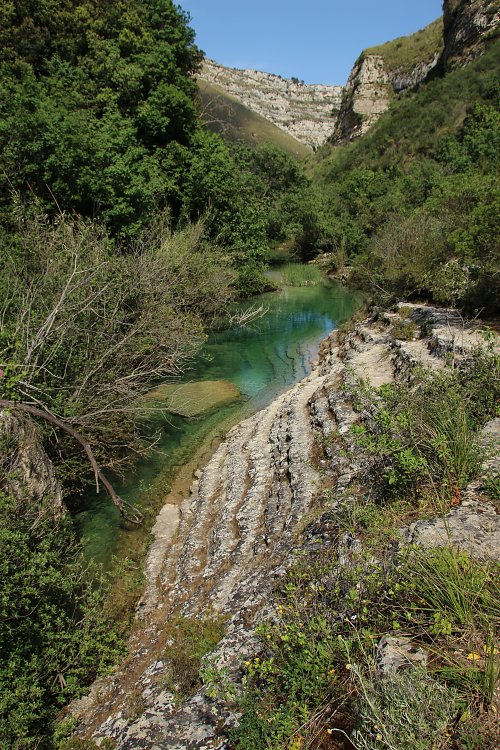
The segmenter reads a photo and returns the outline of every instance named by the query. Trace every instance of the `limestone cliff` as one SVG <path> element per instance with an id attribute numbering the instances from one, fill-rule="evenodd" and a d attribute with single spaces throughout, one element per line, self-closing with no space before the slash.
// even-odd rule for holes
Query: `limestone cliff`
<path id="1" fill-rule="evenodd" d="M 365 133 L 388 107 L 393 96 L 412 88 L 423 82 L 435 68 L 445 72 L 467 64 L 483 53 L 489 41 L 498 34 L 500 14 L 496 0 L 444 0 L 444 16 L 411 36 L 403 37 L 364 51 L 356 62 L 343 93 L 339 116 L 330 140 L 334 143 L 346 142 Z"/>
<path id="2" fill-rule="evenodd" d="M 412 88 L 422 82 L 437 65 L 442 51 L 442 19 L 438 19 L 427 27 L 408 37 L 402 37 L 382 45 L 365 50 L 356 61 L 344 90 L 338 119 L 330 140 L 335 143 L 349 141 L 364 134 L 388 108 L 393 97 L 406 89 Z"/>
<path id="3" fill-rule="evenodd" d="M 340 113 L 332 137 L 332 141 L 337 142 L 351 140 L 362 135 L 377 121 L 381 114 L 387 110 L 392 97 L 392 90 L 389 78 L 384 66 L 384 58 L 379 55 L 368 55 L 359 59 L 352 70 L 343 95 Z"/>
<path id="4" fill-rule="evenodd" d="M 489 40 L 498 33 L 500 18 L 499 3 L 495 0 L 444 0 L 444 43 L 443 64 L 446 71 L 468 64 L 483 52 Z"/>
<path id="5" fill-rule="evenodd" d="M 341 100 L 342 86 L 335 86 L 306 84 L 294 79 L 286 79 L 280 76 L 250 69 L 240 70 L 226 67 L 212 60 L 206 59 L 198 79 L 204 81 L 233 97 L 252 111 L 262 116 L 298 141 L 311 147 L 315 147 L 323 143 L 332 132 Z"/>

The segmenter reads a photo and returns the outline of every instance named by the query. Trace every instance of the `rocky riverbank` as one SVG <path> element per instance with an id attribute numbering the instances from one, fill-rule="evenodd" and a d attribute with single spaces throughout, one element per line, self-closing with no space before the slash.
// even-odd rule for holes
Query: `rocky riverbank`
<path id="1" fill-rule="evenodd" d="M 129 657 L 111 675 L 95 683 L 89 695 L 71 707 L 71 715 L 78 721 L 77 735 L 98 741 L 109 737 L 119 750 L 228 748 L 227 729 L 237 721 L 230 703 L 220 692 L 216 698 L 206 686 L 183 701 L 176 700 L 171 682 L 168 656 L 172 633 L 165 625 L 175 617 L 198 618 L 208 614 L 225 617 L 225 633 L 210 661 L 232 696 L 242 682 L 241 664 L 256 651 L 255 626 L 273 613 L 273 594 L 299 549 L 307 549 L 328 536 L 328 527 L 336 507 L 330 502 L 348 491 L 365 492 L 372 458 L 355 441 L 351 427 L 360 420 L 348 385 L 360 378 L 375 388 L 409 378 L 416 367 L 438 372 L 465 359 L 474 348 L 486 345 L 478 323 L 465 323 L 457 312 L 409 304 L 394 311 L 374 316 L 326 339 L 319 360 L 311 374 L 267 407 L 233 428 L 192 484 L 190 495 L 178 506 L 166 505 L 157 519 L 147 564 L 145 592 L 137 608 L 136 625 L 130 641 Z M 495 508 L 481 492 L 481 481 L 476 479 L 462 495 L 460 504 L 444 517 L 414 523 L 404 534 L 419 544 L 455 543 L 472 553 L 500 558 L 500 520 Z M 490 445 L 499 437 L 499 421 L 490 423 L 483 439 Z M 489 458 L 488 472 L 499 471 Z"/>

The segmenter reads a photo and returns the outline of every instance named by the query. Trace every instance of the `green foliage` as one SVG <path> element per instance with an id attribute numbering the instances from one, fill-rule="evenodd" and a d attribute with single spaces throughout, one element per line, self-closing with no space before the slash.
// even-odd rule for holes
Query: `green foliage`
<path id="1" fill-rule="evenodd" d="M 496 632 L 500 626 L 500 585 L 497 574 L 499 565 L 489 562 L 479 562 L 471 558 L 467 553 L 458 551 L 451 547 L 444 547 L 424 551 L 412 551 L 403 563 L 401 570 L 405 595 L 416 601 L 414 621 L 421 620 L 421 627 L 432 634 L 471 633 L 476 629 L 482 632 L 486 639 L 489 631 Z"/>
<path id="2" fill-rule="evenodd" d="M 399 322 L 394 322 L 392 329 L 392 334 L 395 339 L 406 341 L 410 341 L 415 338 L 418 330 L 416 325 L 411 321 L 402 320 Z"/>
<path id="3" fill-rule="evenodd" d="M 286 264 L 279 270 L 283 277 L 284 283 L 288 286 L 296 287 L 313 286 L 321 284 L 323 277 L 321 271 L 317 266 L 311 265 Z"/>
<path id="4" fill-rule="evenodd" d="M 374 456 L 373 475 L 384 479 L 384 493 L 389 497 L 425 502 L 430 500 L 444 508 L 478 470 L 481 458 L 475 435 L 475 429 L 496 413 L 495 401 L 498 397 L 498 360 L 495 355 L 479 350 L 460 370 L 438 374 L 421 374 L 416 377 L 410 392 L 405 384 L 384 385 L 377 394 L 364 386 L 354 395 L 360 412 L 368 404 L 373 416 L 352 427 L 352 432 L 360 446 Z"/>
<path id="5" fill-rule="evenodd" d="M 187 618 L 179 615 L 166 625 L 166 633 L 168 644 L 164 650 L 164 656 L 167 663 L 167 671 L 164 680 L 164 685 L 176 695 L 177 700 L 181 702 L 201 685 L 200 678 L 200 669 L 206 681 L 209 677 L 208 664 L 204 657 L 212 651 L 223 637 L 226 617 L 213 615 L 207 615 L 201 618 Z"/>
<path id="6" fill-rule="evenodd" d="M 0 494 L 0 577 L 3 585 L 0 601 L 0 740 L 3 748 L 9 749 L 50 747 L 48 738 L 58 709 L 82 693 L 83 689 L 112 664 L 122 650 L 122 645 L 103 613 L 103 590 L 95 574 L 84 567 L 79 549 L 68 518 L 56 519 L 30 507 L 20 508 L 10 498 Z"/>
<path id="7" fill-rule="evenodd" d="M 491 702 L 499 671 L 492 634 L 499 631 L 498 564 L 471 559 L 467 554 L 446 547 L 433 550 L 403 548 L 398 555 L 386 557 L 391 541 L 368 527 L 361 511 L 358 515 L 364 529 L 363 546 L 340 557 L 336 546 L 302 556 L 280 584 L 274 619 L 260 626 L 261 651 L 246 662 L 247 690 L 237 701 L 243 716 L 232 736 L 237 748 L 257 750 L 269 748 L 307 747 L 308 743 L 334 733 L 349 734 L 356 746 L 379 750 L 439 747 L 445 732 L 450 735 L 456 716 Z M 431 675 L 415 668 L 381 677 L 375 674 L 372 652 L 381 634 L 400 631 L 431 651 L 433 659 Z M 362 530 L 360 525 L 351 530 L 356 535 Z M 345 529 L 340 518 L 339 535 Z M 462 645 L 457 652 L 457 635 Z"/>
<path id="8" fill-rule="evenodd" d="M 56 3 L 24 3 L 18 8 L 7 3 L 1 37 L 5 43 L 0 59 L 3 80 L 0 86 L 0 169 L 3 185 L 0 218 L 11 232 L 18 199 L 52 216 L 62 212 L 100 219 L 112 236 L 135 243 L 157 213 L 167 206 L 175 226 L 207 215 L 204 228 L 211 241 L 228 248 L 231 265 L 237 269 L 240 277 L 235 287 L 241 295 L 263 290 L 262 276 L 270 241 L 303 235 L 299 243 L 309 248 L 315 239 L 316 210 L 304 209 L 309 182 L 293 157 L 273 145 L 263 145 L 255 150 L 228 146 L 222 139 L 201 126 L 195 104 L 196 84 L 193 77 L 202 59 L 186 14 L 170 0 L 123 0 L 112 4 L 87 0 L 66 0 Z"/>
<path id="9" fill-rule="evenodd" d="M 194 33 L 187 25 L 188 17 L 169 0 L 122 0 L 118 3 L 64 1 L 60 3 L 25 3 L 7 12 L 2 32 L 5 43 L 2 50 L 2 83 L 0 93 L 3 193 L 6 198 L 12 189 L 39 197 L 47 210 L 63 209 L 93 217 L 98 212 L 115 234 L 134 235 L 157 206 L 175 202 L 179 190 L 182 162 L 197 126 L 194 102 L 195 84 L 191 75 L 197 68 L 201 55 L 193 44 Z M 178 173 L 172 172 L 173 158 Z M 4 213 L 10 207 L 4 202 Z"/>
<path id="10" fill-rule="evenodd" d="M 341 648 L 334 629 L 325 617 L 306 617 L 302 619 L 287 618 L 275 625 L 264 625 L 258 630 L 265 646 L 265 655 L 256 657 L 246 663 L 248 678 L 253 686 L 244 697 L 242 706 L 244 713 L 238 727 L 231 736 L 241 750 L 255 750 L 272 747 L 281 748 L 288 747 L 289 739 L 301 730 L 303 724 L 307 722 L 314 708 L 331 698 L 338 679 L 332 665 Z"/>
<path id="11" fill-rule="evenodd" d="M 498 161 L 500 157 L 498 94 L 495 78 L 499 41 L 492 43 L 484 55 L 468 66 L 432 80 L 399 98 L 364 137 L 352 144 L 331 151 L 326 146 L 321 153 L 315 177 L 323 188 L 332 226 L 337 223 L 346 239 L 348 255 L 354 262 L 353 280 L 381 298 L 421 296 L 470 310 L 495 311 L 499 289 L 498 265 L 500 260 L 498 240 Z"/>
<path id="12" fill-rule="evenodd" d="M 410 669 L 401 673 L 393 673 L 383 680 L 368 679 L 358 673 L 361 690 L 354 708 L 359 717 L 359 726 L 352 735 L 355 746 L 361 750 L 439 750 L 446 741 L 456 712 L 455 695 L 450 689 L 419 670 Z"/>
<path id="13" fill-rule="evenodd" d="M 142 450 L 140 398 L 161 379 L 181 372 L 204 338 L 204 327 L 223 314 L 225 304 L 234 296 L 229 287 L 234 278 L 222 252 L 205 242 L 203 224 L 187 225 L 182 231 L 172 232 L 167 217 L 159 217 L 127 252 L 111 241 L 103 227 L 93 222 L 61 218 L 53 225 L 42 216 L 19 222 L 19 233 L 11 238 L 0 259 L 0 285 L 6 290 L 5 309 L 0 325 L 0 367 L 5 373 L 0 379 L 0 395 L 4 398 L 38 405 L 68 422 L 89 440 L 102 464 L 117 466 L 128 457 L 125 447 Z M 90 465 L 82 472 L 82 450 L 62 436 L 57 449 L 67 479 L 90 475 Z"/>

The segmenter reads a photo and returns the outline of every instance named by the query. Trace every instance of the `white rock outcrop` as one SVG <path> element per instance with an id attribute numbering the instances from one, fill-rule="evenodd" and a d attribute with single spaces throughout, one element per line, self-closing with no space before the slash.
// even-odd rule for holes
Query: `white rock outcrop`
<path id="1" fill-rule="evenodd" d="M 295 79 L 287 79 L 280 76 L 250 69 L 241 70 L 226 67 L 207 58 L 198 77 L 223 90 L 238 100 L 251 110 L 264 117 L 300 142 L 314 148 L 324 143 L 333 131 L 341 101 L 343 87 L 318 84 L 306 84 Z"/>

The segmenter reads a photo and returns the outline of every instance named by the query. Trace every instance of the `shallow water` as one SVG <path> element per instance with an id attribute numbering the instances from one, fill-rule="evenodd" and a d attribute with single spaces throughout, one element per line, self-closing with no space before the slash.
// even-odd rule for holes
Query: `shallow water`
<path id="1" fill-rule="evenodd" d="M 308 374 L 322 339 L 342 322 L 350 318 L 360 305 L 360 296 L 336 283 L 326 283 L 320 286 L 284 289 L 252 300 L 253 305 L 263 304 L 268 312 L 250 326 L 217 332 L 210 337 L 190 372 L 185 377 L 186 381 L 213 381 L 228 380 L 236 385 L 241 395 L 240 399 L 194 419 L 173 415 L 160 423 L 161 438 L 153 457 L 139 464 L 127 477 L 125 484 L 118 488 L 122 497 L 150 515 L 143 529 L 133 530 L 123 528 L 118 512 L 105 494 L 89 495 L 86 510 L 76 517 L 85 542 L 86 555 L 107 565 L 113 554 L 125 555 L 134 535 L 145 535 L 154 515 L 161 507 L 178 470 L 190 460 L 204 442 L 208 449 L 230 426 L 268 403 L 282 391 Z"/>

